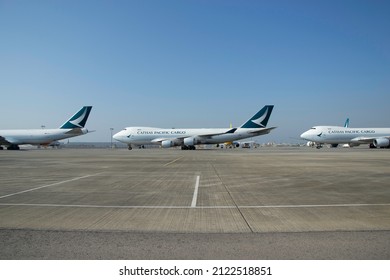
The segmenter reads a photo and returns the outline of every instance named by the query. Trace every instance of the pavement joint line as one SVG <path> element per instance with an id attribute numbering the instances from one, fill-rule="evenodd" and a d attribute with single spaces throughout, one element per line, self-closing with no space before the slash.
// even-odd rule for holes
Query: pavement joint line
<path id="1" fill-rule="evenodd" d="M 164 163 L 164 167 L 169 165 L 183 158 L 185 156 L 181 156 L 183 157 L 180 157 L 172 161 L 165 164 Z"/>
<path id="2" fill-rule="evenodd" d="M 2 196 L 0 196 L 0 200 L 1 199 L 29 192 L 41 189 L 58 185 L 66 183 L 83 179 L 99 175 L 105 172 L 98 172 L 100 173 L 85 175 L 86 176 L 77 177 L 75 178 L 62 181 L 46 185 L 37 187 L 30 189 Z"/>
<path id="3" fill-rule="evenodd" d="M 192 208 L 196 207 L 197 201 L 198 192 L 199 186 L 200 177 L 201 176 L 197 175 L 196 180 L 194 192 L 192 201 L 191 206 Z"/>
<path id="4" fill-rule="evenodd" d="M 384 204 L 340 204 L 318 205 L 280 205 L 258 206 L 194 206 L 196 207 L 190 206 L 130 206 L 122 205 L 124 206 L 116 205 L 83 205 L 49 204 L 40 204 L 18 203 L 0 203 L 0 206 L 20 206 L 43 207 L 59 207 L 72 208 L 70 207 L 79 208 L 106 208 L 129 209 L 238 209 L 252 209 L 287 208 L 319 208 L 330 207 L 357 207 L 390 206 L 390 203 Z"/>
<path id="5" fill-rule="evenodd" d="M 217 176 L 227 192 L 230 197 L 230 198 L 233 202 L 236 208 L 240 214 L 242 218 L 251 232 L 253 233 L 254 232 L 250 224 L 243 213 L 242 213 L 241 209 L 238 204 L 237 204 L 228 187 L 224 182 L 221 177 L 214 165 L 215 164 L 211 164 L 214 171 Z"/>

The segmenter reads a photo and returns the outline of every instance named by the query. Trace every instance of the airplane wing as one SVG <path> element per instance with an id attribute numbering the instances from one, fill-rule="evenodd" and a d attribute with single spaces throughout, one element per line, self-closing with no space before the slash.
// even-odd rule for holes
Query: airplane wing
<path id="1" fill-rule="evenodd" d="M 169 138 L 157 138 L 150 141 L 153 143 L 157 143 L 156 144 L 163 142 L 161 141 L 169 140 L 173 140 Z M 177 139 L 176 137 L 175 139 Z"/>
<path id="2" fill-rule="evenodd" d="M 195 137 L 199 139 L 211 139 L 212 137 L 236 132 L 237 128 L 232 128 L 220 133 L 204 134 L 200 134 L 191 136 L 191 137 Z M 178 137 L 173 139 L 171 138 L 158 138 L 154 139 L 150 142 L 160 144 L 164 141 L 167 140 L 173 141 L 177 143 L 183 143 L 185 138 L 187 138 L 190 136 L 184 136 L 182 137 Z M 272 127 L 268 128 L 264 128 L 254 129 L 250 132 L 254 136 L 264 135 L 270 133 L 270 131 L 276 128 L 277 127 Z"/>
<path id="3" fill-rule="evenodd" d="M 0 135 L 0 145 L 10 145 L 13 143 L 9 142 L 13 140 L 8 141 L 7 139 Z"/>
<path id="4" fill-rule="evenodd" d="M 351 139 L 352 144 L 353 143 L 366 144 L 372 143 L 375 140 L 379 138 L 386 138 L 390 140 L 390 136 L 383 136 L 379 137 L 358 137 Z"/>
<path id="5" fill-rule="evenodd" d="M 234 133 L 237 129 L 238 128 L 232 128 L 225 132 L 220 133 L 206 134 L 202 134 L 196 135 L 196 137 L 207 138 L 209 138 L 215 136 L 222 135 L 230 133 Z M 186 138 L 188 137 L 183 137 L 183 139 Z"/>
<path id="6" fill-rule="evenodd" d="M 192 137 L 203 138 L 207 139 L 214 136 L 223 135 L 229 133 L 234 133 L 237 129 L 238 128 L 233 128 L 221 133 L 205 134 L 199 134 Z M 178 137 L 173 139 L 171 138 L 157 138 L 152 140 L 151 142 L 154 143 L 160 143 L 166 140 L 176 141 L 183 142 L 184 139 L 190 137 L 188 136 L 184 136 L 182 137 Z"/>

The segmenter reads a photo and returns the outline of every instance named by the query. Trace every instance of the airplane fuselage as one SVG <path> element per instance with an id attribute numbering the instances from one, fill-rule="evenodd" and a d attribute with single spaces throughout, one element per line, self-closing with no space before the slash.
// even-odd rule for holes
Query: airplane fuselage
<path id="1" fill-rule="evenodd" d="M 163 147 L 186 145 L 209 144 L 216 144 L 243 139 L 269 133 L 270 129 L 252 129 L 238 128 L 230 133 L 226 133 L 232 129 L 228 128 L 213 128 L 191 129 L 169 129 L 146 127 L 128 127 L 113 136 L 115 140 L 129 144 L 139 145 L 152 144 L 157 144 L 162 143 Z M 174 141 L 174 143 L 170 143 L 165 141 Z"/>
<path id="2" fill-rule="evenodd" d="M 61 140 L 72 137 L 82 135 L 88 133 L 88 130 L 84 128 L 80 129 L 28 129 L 6 130 L 0 130 L 0 135 L 8 138 L 6 139 L 12 140 L 12 144 L 19 145 L 27 144 L 36 145 L 45 145 L 57 140 Z"/>
<path id="3" fill-rule="evenodd" d="M 349 128 L 337 126 L 315 126 L 301 135 L 301 138 L 306 140 L 311 141 L 322 144 L 353 144 L 357 145 L 365 143 L 382 143 L 386 144 L 389 140 L 390 132 L 390 128 Z"/>
<path id="4" fill-rule="evenodd" d="M 82 135 L 88 133 L 88 129 L 84 128 L 90 113 L 92 106 L 84 106 L 78 111 L 59 128 L 51 129 L 20 129 L 4 130 L 0 130 L 0 150 L 4 150 L 3 149 L 2 145 L 7 146 L 7 149 L 12 150 L 19 150 L 19 145 L 29 144 L 32 145 L 47 145 L 55 141 L 77 136 Z"/>

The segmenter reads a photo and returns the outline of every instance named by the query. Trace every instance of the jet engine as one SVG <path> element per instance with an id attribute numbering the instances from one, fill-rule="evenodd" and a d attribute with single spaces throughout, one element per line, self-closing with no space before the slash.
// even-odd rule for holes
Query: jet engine
<path id="1" fill-rule="evenodd" d="M 380 148 L 385 148 L 390 146 L 390 140 L 386 138 L 378 138 L 373 141 L 375 147 Z"/>
<path id="2" fill-rule="evenodd" d="M 189 146 L 193 146 L 197 144 L 200 144 L 200 141 L 195 137 L 187 137 L 189 138 L 185 138 L 184 141 L 184 145 Z"/>
<path id="3" fill-rule="evenodd" d="M 312 141 L 308 141 L 306 144 L 306 146 L 310 147 L 314 147 L 316 144 L 316 143 Z"/>
<path id="4" fill-rule="evenodd" d="M 165 140 L 161 142 L 161 146 L 164 148 L 167 148 L 175 146 L 175 145 L 174 141 L 169 140 Z"/>

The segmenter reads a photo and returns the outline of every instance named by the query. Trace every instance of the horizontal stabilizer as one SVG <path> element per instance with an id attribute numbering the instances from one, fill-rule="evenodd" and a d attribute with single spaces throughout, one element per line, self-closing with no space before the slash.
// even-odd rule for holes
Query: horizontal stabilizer
<path id="1" fill-rule="evenodd" d="M 272 130 L 278 127 L 271 127 L 269 128 L 264 128 L 251 131 L 250 133 L 258 135 L 262 135 L 270 133 L 271 131 Z"/>

